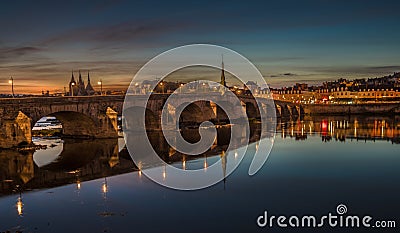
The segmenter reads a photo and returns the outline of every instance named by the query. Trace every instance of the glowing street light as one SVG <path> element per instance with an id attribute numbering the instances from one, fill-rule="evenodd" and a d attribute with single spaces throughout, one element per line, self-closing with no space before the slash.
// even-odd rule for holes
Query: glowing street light
<path id="1" fill-rule="evenodd" d="M 100 81 L 98 81 L 98 86 L 99 84 L 101 89 L 100 94 L 103 95 L 103 90 L 102 92 L 103 86 L 103 82 L 100 78 Z"/>
<path id="2" fill-rule="evenodd" d="M 9 84 L 11 84 L 12 95 L 13 99 L 15 97 L 14 92 L 14 80 L 12 76 L 9 80 Z"/>
<path id="3" fill-rule="evenodd" d="M 160 85 L 162 89 L 162 93 L 164 94 L 164 86 L 163 82 L 160 82 L 159 86 Z"/>
<path id="4" fill-rule="evenodd" d="M 140 94 L 140 91 L 138 91 L 139 89 L 139 83 L 136 82 L 135 85 L 135 94 Z"/>
<path id="5" fill-rule="evenodd" d="M 71 96 L 74 96 L 74 90 L 75 82 L 72 82 L 71 85 Z"/>

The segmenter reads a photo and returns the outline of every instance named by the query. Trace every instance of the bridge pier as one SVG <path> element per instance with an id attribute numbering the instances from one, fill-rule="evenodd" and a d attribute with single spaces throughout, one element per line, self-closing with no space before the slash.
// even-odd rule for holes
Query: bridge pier
<path id="1" fill-rule="evenodd" d="M 96 136 L 98 138 L 113 138 L 118 137 L 118 132 L 117 115 L 118 115 L 116 111 L 115 111 L 109 107 L 108 107 L 105 114 L 100 114 L 98 117 L 100 122 Z"/>
<path id="2" fill-rule="evenodd" d="M 8 148 L 15 147 L 22 144 L 28 144 L 32 142 L 31 131 L 31 119 L 20 111 L 19 112 L 9 113 L 3 113 L 3 117 L 0 120 L 0 148 Z"/>

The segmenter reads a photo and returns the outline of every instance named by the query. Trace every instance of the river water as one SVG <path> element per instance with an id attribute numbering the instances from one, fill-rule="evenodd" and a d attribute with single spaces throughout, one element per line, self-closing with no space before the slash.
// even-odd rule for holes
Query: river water
<path id="1" fill-rule="evenodd" d="M 319 216 L 329 213 L 336 213 L 336 207 L 340 204 L 346 205 L 348 213 L 371 216 L 375 219 L 399 220 L 400 148 L 400 119 L 393 117 L 374 116 L 364 117 L 336 117 L 332 116 L 283 121 L 278 123 L 274 146 L 265 165 L 256 175 L 249 177 L 248 172 L 252 152 L 258 149 L 259 142 L 253 142 L 238 169 L 215 186 L 195 191 L 178 191 L 163 187 L 149 180 L 136 168 L 123 145 L 123 140 L 79 140 L 52 138 L 34 138 L 35 143 L 48 145 L 47 149 L 34 152 L 0 151 L 0 231 L 45 232 L 257 232 L 299 232 L 321 232 L 321 229 L 307 228 L 280 228 L 276 224 L 269 228 L 260 228 L 255 220 L 266 211 L 274 215 L 314 215 Z M 222 158 L 221 154 L 215 153 L 188 159 L 173 155 L 168 157 L 168 162 L 187 169 L 206 167 Z M 235 159 L 235 153 L 231 151 L 224 154 L 227 165 Z M 342 232 L 351 230 L 340 228 L 327 228 L 322 231 Z M 164 143 L 158 142 L 160 151 L 168 151 Z M 385 229 L 385 232 L 399 232 L 394 229 Z M 374 228 L 366 231 L 374 233 Z"/>

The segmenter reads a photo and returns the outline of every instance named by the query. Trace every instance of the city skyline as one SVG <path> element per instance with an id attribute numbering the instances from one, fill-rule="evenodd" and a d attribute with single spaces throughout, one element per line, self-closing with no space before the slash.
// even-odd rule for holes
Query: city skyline
<path id="1" fill-rule="evenodd" d="M 261 3 L 257 1 L 245 6 L 237 2 L 225 3 L 214 3 L 207 1 L 196 3 L 160 2 L 155 8 L 152 3 L 137 3 L 121 1 L 102 1 L 94 3 L 84 3 L 76 1 L 56 5 L 49 1 L 38 2 L 4 2 L 0 11 L 0 27 L 2 34 L 0 41 L 0 93 L 9 92 L 8 78 L 15 77 L 16 88 L 22 92 L 39 94 L 42 90 L 61 91 L 69 79 L 71 70 L 90 70 L 94 81 L 102 79 L 108 88 L 123 89 L 128 86 L 133 76 L 143 64 L 160 53 L 178 46 L 194 43 L 212 43 L 232 49 L 246 56 L 261 72 L 272 88 L 290 85 L 295 82 L 319 83 L 340 78 L 362 78 L 383 76 L 400 70 L 398 63 L 400 59 L 399 48 L 400 33 L 397 29 L 400 19 L 396 11 L 399 5 L 397 1 L 347 1 L 331 5 L 326 1 L 278 2 Z"/>

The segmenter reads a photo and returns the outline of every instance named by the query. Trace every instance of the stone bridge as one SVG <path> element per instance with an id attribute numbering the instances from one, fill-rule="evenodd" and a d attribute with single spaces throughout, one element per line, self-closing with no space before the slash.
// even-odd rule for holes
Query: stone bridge
<path id="1" fill-rule="evenodd" d="M 117 116 L 122 114 L 123 103 L 125 96 L 93 96 L 89 97 L 53 97 L 13 98 L 0 99 L 0 148 L 8 148 L 31 142 L 31 131 L 34 124 L 41 118 L 47 116 L 54 116 L 63 124 L 63 135 L 67 137 L 82 138 L 114 138 L 118 136 Z M 185 108 L 180 116 L 179 121 L 183 124 L 187 124 L 209 120 L 222 123 L 228 121 L 226 114 L 217 106 L 211 102 L 207 101 L 199 101 L 189 105 Z M 170 95 L 166 94 L 155 94 L 150 96 L 150 99 L 147 104 L 145 120 L 149 129 L 159 129 L 161 119 L 161 115 L 164 104 Z M 295 104 L 277 101 L 273 102 L 266 100 L 263 102 L 261 98 L 262 107 L 261 111 L 267 112 L 271 111 L 275 111 L 277 117 L 288 117 L 301 115 L 303 112 L 300 106 Z M 257 106 L 255 99 L 250 96 L 239 96 L 243 108 L 246 112 L 249 119 L 255 119 L 260 118 L 260 111 Z M 135 100 L 139 102 L 146 100 L 145 96 L 138 96 Z M 175 111 L 181 106 L 175 106 L 171 111 Z M 135 111 L 135 106 L 132 106 L 132 111 Z M 189 103 L 191 97 L 187 96 L 188 101 Z"/>

